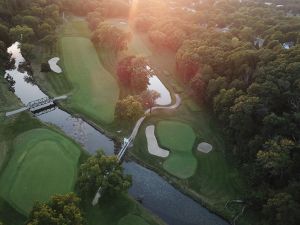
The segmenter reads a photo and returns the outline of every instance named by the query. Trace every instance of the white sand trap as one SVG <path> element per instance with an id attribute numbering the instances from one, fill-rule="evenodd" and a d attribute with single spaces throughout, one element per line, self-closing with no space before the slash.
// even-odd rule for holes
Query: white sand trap
<path id="1" fill-rule="evenodd" d="M 212 152 L 213 146 L 205 142 L 203 142 L 199 144 L 197 148 L 198 151 L 205 153 L 209 153 L 211 150 Z"/>
<path id="2" fill-rule="evenodd" d="M 60 59 L 61 58 L 55 57 L 51 59 L 48 61 L 50 67 L 53 72 L 60 73 L 62 72 L 62 70 L 57 64 Z"/>
<path id="3" fill-rule="evenodd" d="M 157 140 L 154 133 L 155 127 L 154 125 L 151 125 L 147 127 L 145 131 L 147 139 L 148 150 L 150 154 L 160 157 L 168 157 L 169 153 L 170 152 L 166 150 L 159 147 Z"/>

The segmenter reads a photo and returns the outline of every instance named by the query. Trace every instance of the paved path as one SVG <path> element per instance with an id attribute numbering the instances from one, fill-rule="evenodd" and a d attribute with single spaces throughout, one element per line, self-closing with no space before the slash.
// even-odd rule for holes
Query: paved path
<path id="1" fill-rule="evenodd" d="M 176 100 L 174 104 L 170 106 L 160 106 L 152 107 L 151 111 L 153 112 L 158 110 L 163 109 L 171 110 L 175 109 L 179 107 L 181 103 L 181 99 L 179 95 L 177 94 L 175 94 L 175 96 Z M 145 111 L 145 116 L 141 117 L 136 123 L 132 133 L 130 136 L 131 139 L 134 140 L 141 125 L 144 120 L 150 112 L 150 109 L 149 109 Z"/>
<path id="2" fill-rule="evenodd" d="M 145 115 L 142 117 L 137 121 L 131 134 L 127 140 L 129 141 L 124 145 L 121 150 L 118 154 L 117 157 L 119 162 L 121 161 L 126 152 L 126 151 L 130 145 L 134 140 L 138 132 L 138 131 L 144 120 L 150 112 L 150 109 L 149 109 L 145 111 Z M 177 94 L 175 94 L 175 96 L 176 100 L 174 104 L 169 106 L 160 106 L 152 107 L 152 112 L 158 110 L 165 109 L 167 110 L 171 110 L 175 109 L 179 107 L 181 103 L 181 99 L 179 95 Z M 99 187 L 92 201 L 92 204 L 93 206 L 97 204 L 101 196 L 102 189 L 103 188 Z"/>
<path id="3" fill-rule="evenodd" d="M 145 111 L 145 115 L 139 119 L 136 123 L 132 132 L 128 139 L 131 142 L 133 142 L 137 134 L 140 127 L 147 116 L 150 112 L 150 109 L 149 109 Z M 171 110 L 175 109 L 179 107 L 181 103 L 181 99 L 179 95 L 177 94 L 175 94 L 175 96 L 176 100 L 174 104 L 169 106 L 160 106 L 152 107 L 151 111 L 153 112 L 159 110 Z M 117 156 L 118 160 L 121 161 L 126 152 L 126 151 L 130 145 L 128 144 L 124 149 L 123 147 Z"/>

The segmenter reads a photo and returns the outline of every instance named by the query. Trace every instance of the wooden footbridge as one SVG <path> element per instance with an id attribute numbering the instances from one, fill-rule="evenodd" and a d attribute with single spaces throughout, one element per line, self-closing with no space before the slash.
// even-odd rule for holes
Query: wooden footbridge
<path id="1" fill-rule="evenodd" d="M 5 113 L 7 117 L 20 113 L 24 111 L 29 110 L 32 112 L 39 111 L 39 112 L 44 108 L 49 108 L 49 105 L 55 105 L 55 103 L 56 101 L 66 99 L 67 97 L 68 96 L 65 95 L 61 96 L 53 98 L 46 97 L 35 100 L 30 102 L 25 106 L 19 109 Z"/>

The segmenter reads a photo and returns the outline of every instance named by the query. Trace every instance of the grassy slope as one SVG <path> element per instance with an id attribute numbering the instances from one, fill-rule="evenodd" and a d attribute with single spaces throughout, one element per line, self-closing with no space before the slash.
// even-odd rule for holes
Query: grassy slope
<path id="1" fill-rule="evenodd" d="M 1 75 L 0 77 L 0 131 L 3 129 L 4 117 L 5 112 L 8 111 L 16 109 L 22 105 L 14 95 L 13 93 L 8 90 L 8 85 L 7 83 Z M 8 149 L 4 139 L 1 139 L 1 135 L 0 137 L 0 172 L 4 161 L 5 161 Z M 0 70 L 1 74 L 4 74 L 4 72 Z"/>
<path id="2" fill-rule="evenodd" d="M 86 214 L 87 221 L 89 225 L 100 225 L 104 224 L 115 225 L 123 225 L 124 220 L 128 222 L 128 215 L 130 221 L 132 215 L 138 216 L 140 221 L 142 221 L 146 224 L 152 225 L 165 224 L 157 218 L 155 218 L 147 211 L 133 200 L 127 196 L 121 194 L 114 197 L 107 199 L 103 199 L 100 203 L 99 207 L 92 207 L 88 203 Z M 132 221 L 131 220 L 131 225 L 144 225 L 143 223 L 139 224 L 138 221 Z"/>
<path id="3" fill-rule="evenodd" d="M 197 167 L 197 161 L 192 152 L 194 144 L 196 137 L 194 132 L 192 128 L 187 124 L 176 121 L 162 121 L 157 124 L 156 129 L 156 135 L 161 147 L 168 149 L 172 152 L 163 164 L 163 168 L 170 173 L 175 176 L 179 178 L 184 179 L 190 177 L 194 174 Z"/>
<path id="4" fill-rule="evenodd" d="M 71 98 L 61 104 L 68 109 L 81 114 L 93 121 L 106 126 L 113 122 L 115 105 L 119 97 L 119 88 L 116 80 L 102 65 L 100 61 L 93 45 L 89 39 L 91 33 L 86 23 L 83 19 L 71 17 L 60 30 L 60 40 L 56 48 L 52 53 L 48 52 L 40 48 L 36 48 L 36 55 L 40 56 L 35 58 L 33 65 L 36 71 L 40 71 L 40 62 L 45 62 L 52 57 L 56 56 L 60 56 L 61 60 L 58 64 L 62 67 L 63 73 L 58 75 L 54 73 L 37 73 L 34 75 L 39 85 L 42 86 L 43 90 L 52 96 L 56 96 L 64 94 L 70 94 Z"/>
<path id="5" fill-rule="evenodd" d="M 13 93 L 8 91 L 8 85 L 1 75 L 0 78 L 0 176 L 3 169 L 6 164 L 9 157 L 9 146 L 10 144 L 8 140 L 7 142 L 5 134 L 10 131 L 7 128 L 7 124 L 11 124 L 13 120 L 7 121 L 4 116 L 4 112 L 15 109 L 21 106 L 21 104 L 18 100 Z M 5 200 L 0 197 L 0 221 L 1 221 L 8 225 L 20 225 L 24 223 L 25 218 L 13 209 Z M 4 72 L 0 70 L 1 74 L 4 74 Z"/>
<path id="6" fill-rule="evenodd" d="M 2 175 L 0 181 L 0 195 L 14 206 L 21 212 L 25 214 L 29 213 L 35 201 L 46 202 L 53 194 L 64 194 L 72 191 L 77 173 L 77 166 L 80 154 L 80 149 L 72 142 L 59 134 L 47 129 L 34 129 L 21 134 L 14 139 L 14 153 Z"/>
<path id="7" fill-rule="evenodd" d="M 114 115 L 115 105 L 119 95 L 118 87 L 117 83 L 111 75 L 104 69 L 99 60 L 94 47 L 89 39 L 78 37 L 64 37 L 61 41 L 61 45 L 63 57 L 64 67 L 65 70 L 69 79 L 73 85 L 74 91 L 69 101 L 70 107 L 94 120 L 106 123 L 111 123 L 114 119 Z"/>

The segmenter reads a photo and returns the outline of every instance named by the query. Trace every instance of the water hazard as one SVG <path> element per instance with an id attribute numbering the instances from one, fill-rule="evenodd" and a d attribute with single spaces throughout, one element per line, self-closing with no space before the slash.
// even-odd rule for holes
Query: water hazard
<path id="1" fill-rule="evenodd" d="M 168 224 L 173 225 L 229 225 L 228 223 L 216 215 L 210 212 L 199 204 L 194 201 L 177 190 L 157 174 L 141 166 L 134 162 L 123 163 L 126 173 L 132 175 L 133 181 L 133 185 L 129 191 L 132 196 L 141 199 L 144 206 L 162 219 Z M 39 119 L 47 123 L 53 124 L 61 129 L 69 136 L 81 144 L 86 150 L 92 154 L 98 149 L 103 149 L 106 154 L 110 155 L 114 154 L 114 142 L 103 134 L 81 119 L 74 117 L 68 113 L 56 107 L 53 111 L 38 116 Z M 40 98 L 47 97 L 34 82 L 28 82 L 30 75 L 26 72 L 22 72 L 18 71 L 19 64 L 25 61 L 21 54 L 19 47 L 19 43 L 15 42 L 7 51 L 12 54 L 12 58 L 15 59 L 15 69 L 7 70 L 5 77 L 10 76 L 15 82 L 14 87 L 15 93 L 24 104 Z"/>

